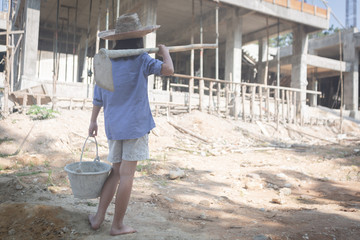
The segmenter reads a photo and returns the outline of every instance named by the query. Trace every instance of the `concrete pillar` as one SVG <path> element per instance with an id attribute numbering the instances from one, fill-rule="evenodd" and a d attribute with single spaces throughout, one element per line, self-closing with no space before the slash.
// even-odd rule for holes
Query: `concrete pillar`
<path id="1" fill-rule="evenodd" d="M 298 109 L 300 112 L 306 104 L 306 95 L 305 90 L 306 92 L 308 82 L 307 81 L 307 61 L 306 63 L 308 48 L 308 35 L 305 30 L 305 26 L 298 24 L 293 30 L 293 54 L 292 58 L 291 87 L 296 88 L 304 90 L 297 95 L 297 99 Z"/>
<path id="2" fill-rule="evenodd" d="M 257 74 L 257 83 L 264 84 L 265 66 L 264 60 L 265 62 L 266 60 L 267 48 L 268 48 L 267 44 L 267 40 L 263 39 L 260 39 L 258 42 L 259 53 L 258 54 Z"/>
<path id="3" fill-rule="evenodd" d="M 354 37 L 354 33 L 349 31 L 344 37 L 343 48 L 343 60 L 349 63 L 351 63 L 351 67 L 349 72 L 344 73 L 344 99 L 345 109 L 346 109 L 351 111 L 350 116 L 356 116 L 358 109 L 358 102 L 359 94 L 358 90 L 359 86 L 359 50 L 355 48 L 355 43 L 356 39 Z"/>
<path id="4" fill-rule="evenodd" d="M 24 19 L 25 17 L 25 26 L 26 26 L 23 38 L 22 54 L 21 65 L 21 89 L 28 88 L 38 84 L 36 80 L 37 78 L 36 73 L 38 45 L 39 33 L 40 14 L 40 10 L 41 0 L 29 0 L 25 2 Z"/>
<path id="5" fill-rule="evenodd" d="M 236 9 L 230 9 L 229 18 L 227 24 L 226 46 L 225 59 L 225 80 L 230 80 L 231 78 L 233 82 L 241 82 L 241 75 L 242 53 L 242 19 L 239 15 Z"/>
<path id="6" fill-rule="evenodd" d="M 157 25 L 157 7 L 158 1 L 156 0 L 145 0 L 147 1 L 143 1 L 142 7 L 139 13 L 138 13 L 140 17 L 142 25 L 146 26 L 151 25 Z M 153 33 L 147 34 L 144 38 L 144 47 L 147 48 L 151 48 L 156 47 L 156 32 L 151 32 Z M 154 75 L 148 77 L 148 89 L 150 90 L 154 88 Z M 151 54 L 152 57 L 155 58 L 155 54 Z"/>
<path id="7" fill-rule="evenodd" d="M 79 41 L 79 43 L 77 47 L 78 53 L 77 51 L 78 57 L 78 69 L 77 74 L 75 78 L 75 82 L 86 82 L 87 76 L 86 62 L 85 62 L 87 58 L 85 55 L 85 50 L 87 35 L 84 31 Z M 110 50 L 112 48 L 111 45 L 109 45 Z M 112 44 L 112 40 L 108 43 L 111 44 Z"/>

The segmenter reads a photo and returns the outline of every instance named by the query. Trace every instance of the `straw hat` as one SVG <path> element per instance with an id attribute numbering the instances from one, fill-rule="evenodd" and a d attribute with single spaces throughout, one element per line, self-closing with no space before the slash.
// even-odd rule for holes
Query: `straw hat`
<path id="1" fill-rule="evenodd" d="M 133 13 L 131 14 L 124 14 L 117 18 L 116 25 L 116 29 L 114 29 L 103 31 L 98 33 L 98 37 L 108 40 L 119 40 L 135 38 L 140 38 L 154 31 L 160 27 L 160 25 L 149 26 L 143 27 L 141 23 L 137 14 L 138 13 Z"/>

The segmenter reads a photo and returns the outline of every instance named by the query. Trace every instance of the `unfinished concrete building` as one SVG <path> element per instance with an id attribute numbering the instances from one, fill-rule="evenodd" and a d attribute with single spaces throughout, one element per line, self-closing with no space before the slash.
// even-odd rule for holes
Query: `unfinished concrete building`
<path id="1" fill-rule="evenodd" d="M 8 84 L 9 95 L 13 94 L 15 101 L 27 97 L 26 105 L 30 102 L 29 98 L 33 91 L 33 103 L 44 103 L 46 98 L 52 102 L 64 98 L 90 99 L 92 95 L 93 83 L 92 59 L 100 47 L 112 48 L 112 43 L 97 39 L 97 31 L 113 28 L 116 17 L 124 13 L 138 12 L 143 25 L 154 24 L 162 25 L 160 29 L 144 38 L 145 47 L 155 47 L 160 43 L 168 45 L 185 45 L 193 43 L 218 43 L 218 49 L 205 49 L 172 54 L 176 74 L 171 78 L 149 78 L 149 100 L 154 103 L 180 104 L 192 108 L 217 110 L 219 112 L 232 112 L 235 117 L 244 116 L 248 108 L 252 119 L 256 116 L 262 118 L 262 104 L 268 108 L 273 104 L 273 113 L 280 112 L 276 104 L 281 104 L 283 118 L 290 118 L 291 112 L 285 113 L 290 103 L 295 104 L 295 115 L 302 111 L 306 103 L 315 106 L 323 101 L 316 101 L 323 84 L 323 77 L 339 76 L 340 71 L 344 72 L 345 84 L 345 105 L 355 116 L 358 109 L 358 92 L 359 41 L 357 30 L 343 36 L 342 43 L 344 47 L 343 60 L 341 63 L 337 54 L 330 54 L 328 48 L 336 48 L 337 43 L 332 42 L 331 37 L 324 40 L 309 40 L 308 34 L 329 28 L 330 9 L 317 7 L 301 0 L 184 0 L 50 0 L 17 0 L 12 2 L 12 20 L 6 25 L 6 10 L 0 26 L 3 30 L 1 44 L 6 45 L 9 65 L 3 88 Z M 288 32 L 293 32 L 293 44 L 290 48 L 282 49 L 271 61 L 268 43 L 268 39 Z M 252 43 L 258 44 L 258 52 L 257 61 L 243 50 L 245 46 Z M 280 79 L 288 78 L 289 86 L 292 90 L 281 88 Z M 273 79 L 272 88 L 268 88 L 271 74 Z M 265 100 L 267 96 L 273 96 L 269 103 Z M 41 89 L 36 95 L 33 89 Z M 306 89 L 315 91 L 306 93 Z M 1 100 L 3 107 L 5 101 Z"/>

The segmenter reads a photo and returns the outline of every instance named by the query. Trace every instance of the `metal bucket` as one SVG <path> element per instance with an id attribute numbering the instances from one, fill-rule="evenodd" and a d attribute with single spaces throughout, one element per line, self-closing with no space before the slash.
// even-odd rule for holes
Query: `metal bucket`
<path id="1" fill-rule="evenodd" d="M 111 170 L 111 165 L 105 163 L 100 161 L 98 154 L 98 145 L 95 137 L 94 137 L 96 145 L 96 158 L 92 161 L 82 161 L 83 152 L 87 141 L 89 137 L 85 140 L 85 142 L 83 146 L 81 155 L 80 162 L 71 163 L 66 165 L 64 169 L 68 174 L 68 176 L 73 194 L 75 198 L 86 199 L 90 199 L 99 197 L 104 183 L 106 180 Z"/>

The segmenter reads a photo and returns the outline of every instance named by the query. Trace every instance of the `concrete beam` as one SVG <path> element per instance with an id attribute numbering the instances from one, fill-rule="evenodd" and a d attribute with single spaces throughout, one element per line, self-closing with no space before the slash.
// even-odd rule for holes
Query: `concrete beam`
<path id="1" fill-rule="evenodd" d="M 259 0 L 220 0 L 220 2 L 247 9 L 268 15 L 294 22 L 304 25 L 310 26 L 319 29 L 329 29 L 329 19 L 324 18 L 316 16 L 296 10 L 289 8 L 284 7 L 270 3 Z"/>
<path id="2" fill-rule="evenodd" d="M 172 34 L 168 34 L 168 38 L 162 40 L 168 45 L 172 45 L 178 43 L 180 39 L 181 40 L 184 39 L 184 36 L 189 36 L 191 32 L 197 33 L 199 32 L 199 28 L 200 16 L 195 18 L 195 25 L 191 27 L 191 22 L 190 25 L 186 23 L 179 26 L 177 31 Z M 203 27 L 207 27 L 215 25 L 215 9 L 214 11 L 210 11 L 204 14 L 203 15 Z M 225 19 L 226 21 L 227 13 L 226 9 L 219 8 L 219 26 Z M 190 36 L 188 40 L 189 42 L 190 40 Z"/>
<path id="3" fill-rule="evenodd" d="M 345 72 L 350 72 L 352 64 L 351 62 L 347 62 L 341 61 L 336 60 L 323 57 L 315 56 L 317 55 L 312 55 L 308 54 L 307 57 L 307 64 L 315 67 L 329 69 L 340 72 L 340 71 Z"/>
<path id="4" fill-rule="evenodd" d="M 261 29 L 254 32 L 248 33 L 247 34 L 243 36 L 243 43 L 244 45 L 251 42 L 256 41 L 259 39 L 263 38 L 267 38 L 267 30 L 266 25 L 265 27 Z M 269 26 L 269 35 L 270 37 L 278 33 L 278 24 L 274 24 Z M 290 28 L 292 27 L 287 24 L 282 23 L 281 25 L 280 23 L 279 30 L 280 34 L 282 34 L 289 31 Z M 264 17 L 264 21 L 265 23 L 265 19 Z"/>

